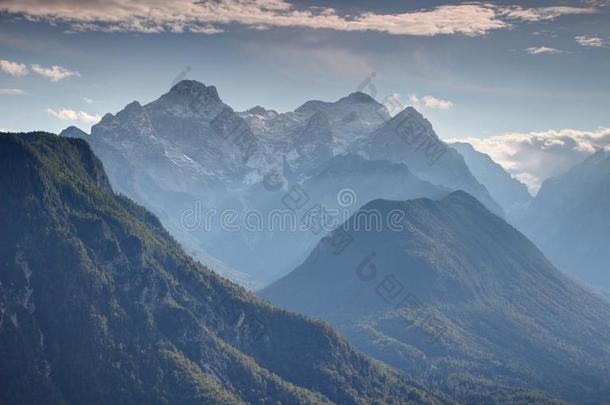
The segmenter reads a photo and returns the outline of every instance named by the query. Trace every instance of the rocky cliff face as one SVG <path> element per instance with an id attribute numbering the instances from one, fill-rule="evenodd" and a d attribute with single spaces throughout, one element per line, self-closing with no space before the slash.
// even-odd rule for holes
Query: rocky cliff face
<path id="1" fill-rule="evenodd" d="M 440 141 L 423 117 L 410 108 L 400 115 L 410 117 L 408 125 L 400 125 L 400 133 L 410 139 L 397 137 L 394 126 L 404 121 L 391 119 L 385 107 L 363 93 L 354 93 L 335 102 L 309 101 L 294 111 L 280 114 L 259 106 L 238 114 L 221 101 L 215 88 L 192 81 L 182 81 L 157 100 L 143 106 L 135 101 L 116 115 L 107 114 L 88 136 L 70 128 L 63 135 L 81 137 L 87 140 L 103 162 L 115 189 L 144 205 L 159 216 L 165 227 L 194 255 L 208 263 L 219 263 L 224 275 L 252 288 L 257 288 L 292 268 L 292 264 L 261 253 L 274 251 L 276 237 L 260 233 L 227 231 L 216 222 L 215 227 L 188 229 L 183 224 L 184 214 L 197 210 L 200 218 L 212 213 L 237 213 L 243 231 L 243 214 L 254 211 L 265 215 L 274 209 L 285 210 L 282 198 L 294 188 L 300 188 L 306 182 L 313 188 L 315 175 L 337 156 L 358 155 L 365 159 L 405 165 L 411 174 L 440 188 L 451 189 L 460 188 L 469 191 L 497 213 L 502 211 L 471 174 L 460 156 Z M 354 177 L 334 191 L 324 187 L 326 195 L 317 194 L 312 204 L 335 200 L 338 192 L 345 188 L 364 190 L 363 185 L 380 178 L 379 172 L 369 173 L 360 170 L 359 177 Z M 306 231 L 288 238 L 294 241 L 281 255 L 301 259 L 313 242 Z M 388 186 L 396 197 L 432 197 L 431 193 L 419 194 L 400 188 L 406 184 L 399 182 L 400 186 Z M 277 175 L 282 184 L 271 193 L 266 183 L 270 175 Z M 421 137 L 417 129 L 424 126 L 426 146 L 412 145 L 411 138 Z M 374 196 L 364 192 L 359 201 L 361 205 Z M 242 252 L 241 259 L 236 261 L 235 248 Z M 294 217 L 300 221 L 303 212 Z"/>

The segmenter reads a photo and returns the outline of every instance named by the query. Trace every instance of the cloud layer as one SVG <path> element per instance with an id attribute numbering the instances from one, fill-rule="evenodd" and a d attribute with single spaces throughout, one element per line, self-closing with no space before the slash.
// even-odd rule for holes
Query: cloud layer
<path id="1" fill-rule="evenodd" d="M 76 123 L 95 124 L 101 120 L 101 116 L 96 114 L 90 114 L 86 112 L 82 111 L 77 111 L 69 109 L 53 110 L 55 109 L 48 108 L 47 111 L 49 114 L 59 119 L 67 122 Z"/>
<path id="2" fill-rule="evenodd" d="M 16 77 L 20 77 L 28 75 L 31 72 L 46 78 L 53 82 L 57 82 L 64 79 L 75 76 L 80 76 L 80 73 L 68 69 L 57 65 L 46 68 L 37 64 L 32 64 L 29 69 L 24 63 L 5 60 L 0 60 L 0 70 L 8 74 Z"/>
<path id="3" fill-rule="evenodd" d="M 532 55 L 547 54 L 558 54 L 562 53 L 562 51 L 555 48 L 543 46 L 539 46 L 541 47 L 532 47 L 526 48 L 526 52 Z"/>
<path id="4" fill-rule="evenodd" d="M 493 160 L 500 164 L 512 175 L 526 184 L 532 192 L 536 192 L 544 180 L 561 174 L 582 161 L 599 149 L 610 149 L 610 128 L 603 128 L 596 131 L 585 131 L 572 129 L 552 130 L 542 132 L 520 133 L 510 133 L 482 139 L 478 138 L 452 139 L 448 142 L 458 141 L 471 143 L 475 149 L 491 156 Z"/>
<path id="5" fill-rule="evenodd" d="M 0 70 L 12 76 L 18 77 L 27 75 L 29 73 L 28 69 L 26 65 L 21 63 L 5 60 L 0 60 Z"/>
<path id="6" fill-rule="evenodd" d="M 595 48 L 604 47 L 608 45 L 608 41 L 606 41 L 602 38 L 598 37 L 582 36 L 576 36 L 575 39 L 578 44 L 582 46 L 587 47 Z"/>
<path id="7" fill-rule="evenodd" d="M 20 89 L 10 88 L 0 88 L 0 95 L 25 95 L 27 94 L 24 90 Z"/>
<path id="8" fill-rule="evenodd" d="M 414 108 L 418 109 L 425 108 L 446 110 L 453 107 L 453 102 L 446 100 L 440 99 L 430 95 L 427 95 L 420 98 L 415 94 L 411 94 L 409 97 L 409 101 Z"/>
<path id="9" fill-rule="evenodd" d="M 33 64 L 31 67 L 32 71 L 33 72 L 48 79 L 53 82 L 57 82 L 64 79 L 74 76 L 80 76 L 79 72 L 72 71 L 63 67 L 57 65 L 47 68 L 41 66 L 37 64 Z"/>
<path id="10" fill-rule="evenodd" d="M 210 34 L 222 32 L 228 24 L 239 24 L 258 29 L 266 29 L 270 27 L 298 27 L 330 29 L 344 31 L 375 31 L 398 35 L 432 36 L 442 34 L 461 34 L 469 36 L 483 35 L 493 30 L 511 28 L 514 22 L 529 22 L 553 20 L 564 15 L 585 14 L 595 13 L 595 9 L 591 7 L 550 7 L 528 8 L 516 6 L 503 7 L 480 3 L 467 3 L 455 5 L 444 5 L 433 8 L 393 14 L 379 14 L 367 11 L 354 15 L 341 15 L 336 9 L 329 7 L 314 7 L 298 9 L 284 0 L 220 0 L 195 2 L 191 0 L 133 0 L 128 2 L 116 0 L 91 0 L 87 1 L 67 0 L 5 0 L 0 3 L 0 11 L 22 15 L 31 20 L 65 24 L 70 32 L 90 31 L 159 33 L 163 32 L 188 32 Z"/>

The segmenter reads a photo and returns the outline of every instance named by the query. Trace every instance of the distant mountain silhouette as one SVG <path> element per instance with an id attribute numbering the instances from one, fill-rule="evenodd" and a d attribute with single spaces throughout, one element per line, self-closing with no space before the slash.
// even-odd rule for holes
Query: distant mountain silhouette
<path id="1" fill-rule="evenodd" d="M 595 154 L 563 175 L 546 180 L 542 185 L 536 197 L 528 207 L 511 215 L 513 222 L 529 236 L 558 268 L 592 287 L 610 293 L 610 250 L 608 244 L 610 237 L 610 216 L 608 211 L 610 207 L 610 152 L 599 151 Z"/>
<path id="2" fill-rule="evenodd" d="M 528 204 L 533 199 L 528 191 L 527 186 L 507 173 L 502 166 L 492 160 L 490 156 L 477 151 L 468 143 L 455 142 L 449 145 L 458 151 L 464 158 L 470 170 L 478 181 L 487 188 L 491 196 L 503 209 L 509 216 L 514 210 L 519 209 Z"/>

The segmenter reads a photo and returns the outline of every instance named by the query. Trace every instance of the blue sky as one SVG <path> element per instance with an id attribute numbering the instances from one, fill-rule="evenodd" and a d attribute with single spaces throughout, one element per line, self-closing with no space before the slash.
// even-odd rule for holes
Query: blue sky
<path id="1" fill-rule="evenodd" d="M 281 111 L 292 110 L 309 99 L 335 100 L 356 90 L 362 81 L 375 71 L 374 94 L 381 103 L 391 94 L 398 94 L 403 105 L 413 104 L 432 122 L 440 137 L 486 139 L 498 136 L 568 130 L 584 131 L 591 139 L 605 138 L 605 129 L 610 127 L 610 2 L 605 0 L 467 3 L 439 1 L 341 1 L 219 0 L 194 4 L 187 0 L 151 1 L 1 0 L 0 11 L 0 128 L 22 131 L 40 129 L 56 132 L 74 123 L 87 131 L 98 116 L 119 110 L 134 99 L 146 103 L 165 93 L 178 75 L 216 86 L 223 101 L 240 111 L 258 104 Z M 504 150 L 502 165 L 511 166 L 510 153 Z M 491 143 L 480 142 L 479 149 L 491 148 Z"/>

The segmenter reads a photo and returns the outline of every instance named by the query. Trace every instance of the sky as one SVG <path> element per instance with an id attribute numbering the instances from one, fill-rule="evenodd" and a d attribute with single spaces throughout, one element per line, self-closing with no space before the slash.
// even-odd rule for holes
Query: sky
<path id="1" fill-rule="evenodd" d="M 462 2 L 434 1 L 211 0 L 207 1 L 171 0 L 125 1 L 111 0 L 0 0 L 0 129 L 15 131 L 47 130 L 55 133 L 72 124 L 86 131 L 107 112 L 116 113 L 133 100 L 148 103 L 169 90 L 175 81 L 185 77 L 216 86 L 223 101 L 239 111 L 258 105 L 289 112 L 310 99 L 333 101 L 360 89 L 395 111 L 413 104 L 430 120 L 439 136 L 446 140 L 467 139 L 479 150 L 489 154 L 535 192 L 544 179 L 560 174 L 598 149 L 610 146 L 610 0 L 565 0 Z"/>

